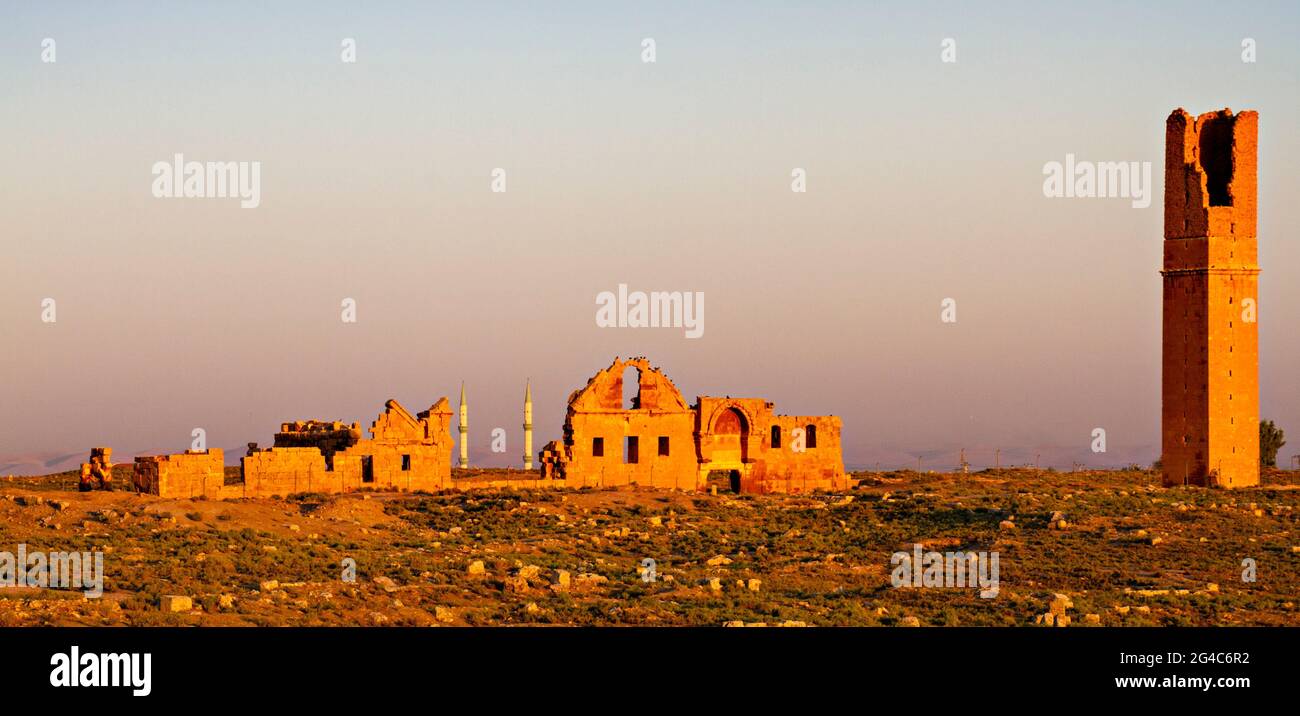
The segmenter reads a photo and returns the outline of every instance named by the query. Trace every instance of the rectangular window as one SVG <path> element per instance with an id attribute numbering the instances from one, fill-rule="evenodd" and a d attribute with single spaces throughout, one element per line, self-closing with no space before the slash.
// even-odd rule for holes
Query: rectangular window
<path id="1" fill-rule="evenodd" d="M 664 457 L 669 456 L 670 452 L 669 443 L 669 437 L 665 436 L 660 436 L 658 439 L 658 455 Z"/>
<path id="2" fill-rule="evenodd" d="M 411 456 L 404 454 L 402 456 L 401 471 L 409 471 L 411 467 Z"/>
<path id="3" fill-rule="evenodd" d="M 628 464 L 635 464 L 639 462 L 639 440 L 637 436 L 626 436 L 624 443 L 624 462 Z"/>
<path id="4" fill-rule="evenodd" d="M 592 455 L 595 457 L 603 457 L 604 453 L 603 449 L 604 445 L 602 437 L 597 437 L 592 439 Z"/>

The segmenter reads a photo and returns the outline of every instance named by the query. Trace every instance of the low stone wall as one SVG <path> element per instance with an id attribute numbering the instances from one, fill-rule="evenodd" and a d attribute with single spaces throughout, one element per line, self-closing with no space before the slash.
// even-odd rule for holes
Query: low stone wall
<path id="1" fill-rule="evenodd" d="M 203 451 L 188 451 L 181 454 L 139 457 L 135 458 L 134 475 L 134 486 L 138 491 L 165 497 L 220 497 L 224 488 L 224 455 L 221 449 L 213 448 Z"/>

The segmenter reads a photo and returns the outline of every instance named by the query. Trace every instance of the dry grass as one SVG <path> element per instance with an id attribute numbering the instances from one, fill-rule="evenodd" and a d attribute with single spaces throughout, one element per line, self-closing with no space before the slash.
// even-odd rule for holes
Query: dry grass
<path id="1" fill-rule="evenodd" d="M 1160 488 L 1156 474 L 1142 471 L 1060 473 L 1004 469 L 973 474 L 863 473 L 861 486 L 845 494 L 800 496 L 708 495 L 647 490 L 489 491 L 407 494 L 298 495 L 285 500 L 170 500 L 125 492 L 75 493 L 65 474 L 0 482 L 0 551 L 105 549 L 105 596 L 94 601 L 64 590 L 0 589 L 0 625 L 85 624 L 321 625 L 438 624 L 716 625 L 729 621 L 823 625 L 891 625 L 911 616 L 928 625 L 1031 625 L 1056 591 L 1072 596 L 1075 620 L 1095 612 L 1106 625 L 1299 624 L 1300 565 L 1296 473 L 1270 471 L 1262 488 L 1234 491 Z M 990 600 L 963 589 L 894 589 L 889 584 L 890 555 L 916 543 L 939 550 L 996 550 L 1000 556 L 1001 594 Z M 194 596 L 195 611 L 173 615 L 158 608 L 163 593 Z M 645 558 L 655 559 L 658 579 L 645 583 L 638 569 Z M 1241 581 L 1243 558 L 1257 561 L 1258 581 Z M 345 557 L 356 562 L 356 582 L 342 580 Z M 1054 510 L 1067 518 L 1064 530 L 1048 527 Z M 557 569 L 571 573 L 570 587 L 557 586 Z M 468 566 L 482 560 L 485 574 L 469 574 Z M 761 579 L 758 592 L 736 584 Z M 1010 517 L 1018 528 L 998 529 Z M 731 562 L 708 565 L 719 554 Z"/>

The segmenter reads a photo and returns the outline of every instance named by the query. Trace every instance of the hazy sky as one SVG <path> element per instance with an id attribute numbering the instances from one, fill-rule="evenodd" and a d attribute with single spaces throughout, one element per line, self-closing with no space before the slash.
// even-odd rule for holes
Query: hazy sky
<path id="1" fill-rule="evenodd" d="M 1260 111 L 1261 410 L 1293 436 L 1281 459 L 1300 451 L 1300 253 L 1293 228 L 1299 223 L 1300 9 L 1291 1 L 1232 8 L 1211 2 L 1042 4 L 778 3 L 2 3 L 0 27 L 0 459 L 31 454 L 184 450 L 199 426 L 217 448 L 269 442 L 280 421 L 307 418 L 372 421 L 390 396 L 418 411 L 467 383 L 476 464 L 519 464 L 524 378 L 533 378 L 537 448 L 559 435 L 568 394 L 618 355 L 649 355 L 691 399 L 700 394 L 767 397 L 781 413 L 842 415 L 847 464 L 894 463 L 968 446 L 977 464 L 993 461 L 992 449 L 1074 456 L 1102 466 L 1158 457 L 1164 117 L 1175 107 Z M 637 290 L 705 292 L 705 335 L 689 340 L 681 329 L 600 329 L 594 321 L 596 295 L 624 283 Z M 261 162 L 261 206 L 242 210 L 235 199 L 154 199 L 151 166 L 179 152 L 189 160 Z M 1046 199 L 1042 167 L 1070 153 L 1083 160 L 1152 162 L 1155 187 L 1147 210 L 1122 199 Z M 506 454 L 488 453 L 491 428 L 509 432 Z M 1093 427 L 1107 429 L 1109 453 L 1089 452 Z M 958 323 L 940 323 L 940 301 L 956 299 Z M 344 297 L 357 299 L 357 323 L 339 320 Z M 57 323 L 41 322 L 41 299 L 57 300 Z M 342 38 L 356 38 L 357 62 L 341 62 Z M 792 169 L 807 170 L 807 193 L 791 192 Z M 1242 38 L 1256 40 L 1257 63 L 1242 62 Z M 943 38 L 956 40 L 956 63 L 941 62 Z M 506 170 L 507 192 L 491 191 L 492 169 Z M 41 62 L 43 39 L 56 40 L 56 63 Z M 642 62 L 642 39 L 655 39 L 656 62 Z"/>

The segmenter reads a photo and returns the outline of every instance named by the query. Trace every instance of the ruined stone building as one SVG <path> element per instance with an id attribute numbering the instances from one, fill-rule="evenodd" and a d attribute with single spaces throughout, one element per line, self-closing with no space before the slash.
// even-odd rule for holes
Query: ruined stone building
<path id="1" fill-rule="evenodd" d="M 599 372 L 569 398 L 562 440 L 549 442 L 539 454 L 543 479 L 562 480 L 569 486 L 604 486 L 629 484 L 678 489 L 706 489 L 711 475 L 724 480 L 724 485 L 741 492 L 795 492 L 846 487 L 840 442 L 841 420 L 834 416 L 803 417 L 775 415 L 773 403 L 759 398 L 699 397 L 689 406 L 671 380 L 642 357 L 625 361 L 615 360 L 610 367 Z M 624 406 L 624 373 L 634 368 L 639 388 L 630 405 Z"/>
<path id="2" fill-rule="evenodd" d="M 253 443 L 241 461 L 241 481 L 225 485 L 223 451 L 218 449 L 136 458 L 134 479 L 138 490 L 166 497 L 194 497 L 225 498 L 282 496 L 304 492 L 338 493 L 364 488 L 436 491 L 451 486 L 451 410 L 445 397 L 416 416 L 391 399 L 371 426 L 371 439 L 364 439 L 358 423 L 304 421 L 282 424 L 271 449 L 259 449 Z"/>
<path id="3" fill-rule="evenodd" d="M 1193 117 L 1179 108 L 1168 117 L 1166 129 L 1165 212 L 1164 227 L 1162 411 L 1162 468 L 1164 484 L 1235 487 L 1259 484 L 1258 299 L 1257 232 L 1257 112 L 1224 110 Z"/>
<path id="4" fill-rule="evenodd" d="M 222 449 L 135 458 L 134 487 L 140 491 L 165 497 L 235 498 L 285 496 L 297 493 L 340 493 L 362 489 L 424 491 L 488 487 L 543 488 L 634 485 L 704 491 L 713 483 L 737 492 L 797 492 L 848 488 L 840 446 L 841 420 L 834 416 L 788 416 L 775 414 L 772 403 L 759 398 L 699 397 L 689 406 L 672 382 L 643 358 L 615 362 L 570 396 L 562 441 L 550 441 L 538 455 L 542 470 L 509 474 L 452 476 L 452 410 L 446 397 L 416 416 L 392 399 L 370 427 L 371 438 L 364 438 L 359 424 L 312 420 L 282 423 L 270 450 L 250 444 L 238 474 L 227 482 Z M 524 393 L 525 449 L 531 452 L 532 400 L 530 383 Z M 636 394 L 628 406 L 623 405 L 624 372 L 636 375 Z M 465 460 L 466 408 L 463 388 L 457 428 L 462 436 L 460 458 Z"/>

